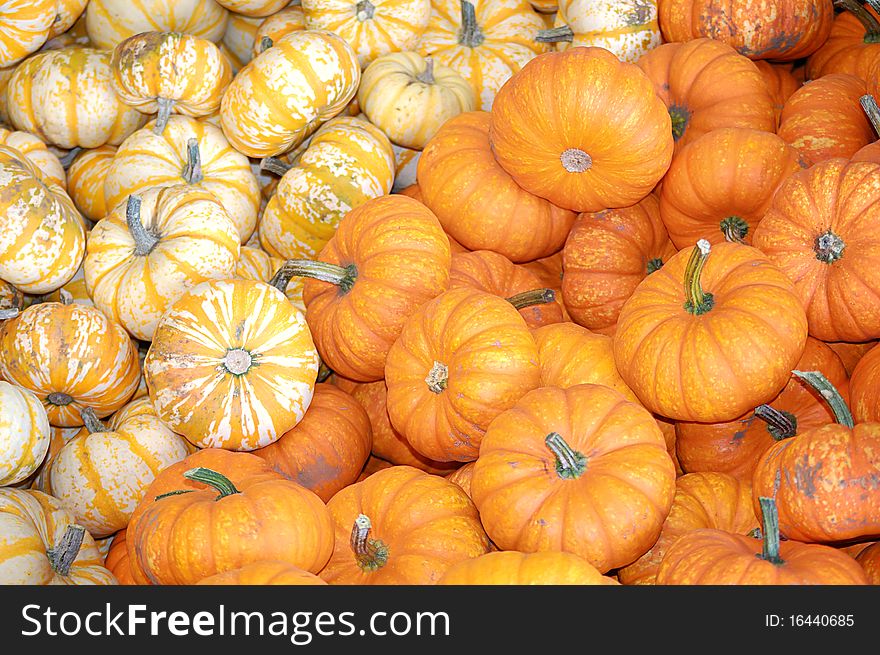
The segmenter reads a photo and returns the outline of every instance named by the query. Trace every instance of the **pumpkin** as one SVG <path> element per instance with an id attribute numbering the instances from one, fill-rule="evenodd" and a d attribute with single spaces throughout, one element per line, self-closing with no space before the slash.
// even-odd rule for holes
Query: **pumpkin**
<path id="1" fill-rule="evenodd" d="M 10 122 L 8 110 L 7 89 L 9 81 L 13 75 L 17 67 L 18 66 L 11 66 L 7 68 L 0 68 L 0 120 L 4 124 L 8 125 Z"/>
<path id="2" fill-rule="evenodd" d="M 369 416 L 357 400 L 336 386 L 327 383 L 315 384 L 313 399 L 301 421 L 272 444 L 252 452 L 269 462 L 276 470 L 314 492 L 325 502 L 341 489 L 355 482 L 362 470 L 371 451 L 372 433 Z"/>
<path id="3" fill-rule="evenodd" d="M 867 585 L 865 573 L 853 558 L 840 550 L 820 544 L 806 544 L 790 540 L 781 540 L 774 501 L 770 498 L 762 498 L 762 539 L 712 528 L 699 528 L 681 536 L 667 551 L 657 572 L 656 585 Z"/>
<path id="4" fill-rule="evenodd" d="M 368 459 L 356 481 L 359 482 L 376 472 L 394 466 L 391 462 L 382 459 L 371 455 Z"/>
<path id="5" fill-rule="evenodd" d="M 90 40 L 97 48 L 111 49 L 128 37 L 151 30 L 166 32 L 180 32 L 216 42 L 222 38 L 228 22 L 228 11 L 214 0 L 177 0 L 170 2 L 163 0 L 141 0 L 135 4 L 128 0 L 90 0 L 85 12 L 87 32 Z"/>
<path id="6" fill-rule="evenodd" d="M 825 342 L 840 358 L 849 376 L 853 375 L 855 368 L 864 356 L 877 344 L 877 340 L 861 343 L 833 342 Z"/>
<path id="7" fill-rule="evenodd" d="M 55 154 L 49 151 L 45 143 L 28 132 L 12 131 L 0 127 L 0 145 L 7 146 L 16 150 L 27 159 L 40 174 L 41 179 L 48 180 L 49 184 L 67 191 L 67 177 L 61 162 Z"/>
<path id="8" fill-rule="evenodd" d="M 880 396 L 878 396 L 878 388 L 880 388 L 880 347 L 871 343 L 872 347 L 859 361 L 853 370 L 850 382 L 850 394 L 852 411 L 855 418 L 859 423 L 872 422 L 880 422 Z"/>
<path id="9" fill-rule="evenodd" d="M 741 54 L 751 59 L 791 61 L 809 56 L 823 45 L 831 32 L 834 15 L 833 3 L 823 0 L 774 0 L 770 2 L 747 0 L 733 0 L 719 3 L 713 0 L 658 0 L 660 24 L 666 42 L 687 41 L 701 37 L 707 37 L 729 44 Z"/>
<path id="10" fill-rule="evenodd" d="M 650 413 L 616 391 L 600 385 L 586 384 L 564 389 L 546 386 L 530 392 L 492 422 L 482 440 L 471 483 L 471 493 L 487 533 L 500 550 L 514 550 L 526 552 L 561 551 L 577 554 L 603 573 L 632 562 L 646 552 L 658 537 L 674 496 L 675 468 L 659 428 Z"/>
<path id="11" fill-rule="evenodd" d="M 0 585 L 117 585 L 117 579 L 102 564 L 102 559 L 94 540 L 82 526 L 76 525 L 70 512 L 56 499 L 42 492 L 0 488 Z"/>
<path id="12" fill-rule="evenodd" d="M 40 49 L 47 40 L 67 30 L 84 10 L 88 0 L 4 0 L 0 5 L 0 31 L 3 35 L 0 39 L 0 67 L 10 67 Z"/>
<path id="13" fill-rule="evenodd" d="M 713 422 L 731 420 L 776 396 L 785 384 L 792 369 L 804 351 L 807 334 L 807 319 L 791 280 L 755 247 L 726 242 L 713 246 L 701 239 L 696 246 L 679 251 L 660 269 L 645 279 L 622 308 L 614 337 L 614 357 L 622 378 L 650 411 L 675 420 Z"/>
<path id="14" fill-rule="evenodd" d="M 222 95 L 232 78 L 232 71 L 228 60 L 213 42 L 180 32 L 149 31 L 134 35 L 116 45 L 110 62 L 113 88 L 122 102 L 145 114 L 158 114 L 153 128 L 156 133 L 162 133 L 172 112 L 192 116 L 206 116 L 219 110 Z"/>
<path id="15" fill-rule="evenodd" d="M 815 390 L 797 376 L 791 376 L 783 389 L 774 399 L 747 412 L 733 421 L 718 423 L 701 423 L 680 421 L 676 423 L 676 451 L 683 469 L 689 472 L 715 471 L 750 480 L 759 461 L 768 448 L 780 441 L 831 422 L 834 416 L 828 405 Z M 803 354 L 796 364 L 797 370 L 819 370 L 846 396 L 847 374 L 840 359 L 827 345 L 809 336 Z"/>
<path id="16" fill-rule="evenodd" d="M 260 220 L 260 242 L 265 250 L 275 256 L 287 259 L 315 259 L 334 234 L 344 216 L 370 199 L 391 193 L 394 177 L 394 160 L 390 141 L 379 128 L 360 118 L 340 116 L 325 123 L 313 136 L 308 147 L 293 166 L 286 169 Z"/>
<path id="17" fill-rule="evenodd" d="M 776 443 L 764 452 L 753 474 L 754 503 L 757 508 L 760 496 L 772 495 L 777 503 L 780 531 L 788 539 L 813 542 L 843 542 L 873 538 L 880 534 L 880 486 L 877 481 L 880 470 L 880 423 L 862 422 L 856 424 L 844 399 L 820 372 L 796 372 L 818 390 L 834 411 L 835 421 L 800 433 L 797 437 Z"/>
<path id="18" fill-rule="evenodd" d="M 105 202 L 104 185 L 108 171 L 117 151 L 115 146 L 105 145 L 99 147 L 80 151 L 73 160 L 67 171 L 67 181 L 69 194 L 75 205 L 84 217 L 92 221 L 98 221 L 106 216 L 109 212 Z"/>
<path id="19" fill-rule="evenodd" d="M 326 30 L 339 35 L 349 43 L 356 53 L 360 67 L 365 68 L 379 56 L 393 52 L 409 50 L 414 48 L 428 23 L 431 11 L 431 0 L 302 0 L 302 4 L 306 30 Z"/>
<path id="20" fill-rule="evenodd" d="M 661 219 L 657 194 L 650 194 L 638 203 L 629 207 L 582 214 L 577 218 L 566 240 L 562 253 L 562 297 L 566 310 L 573 321 L 592 330 L 611 327 L 616 324 L 621 308 L 642 280 L 661 267 L 676 251 Z"/>
<path id="21" fill-rule="evenodd" d="M 0 322 L 18 315 L 24 306 L 24 294 L 6 281 L 0 280 Z"/>
<path id="22" fill-rule="evenodd" d="M 781 185 L 762 221 L 755 230 L 753 244 L 764 252 L 772 263 L 791 279 L 807 315 L 810 335 L 822 340 L 861 342 L 880 337 L 880 323 L 875 319 L 880 311 L 880 271 L 870 263 L 880 241 L 880 209 L 875 202 L 880 186 L 880 164 L 833 158 L 794 174 Z"/>
<path id="23" fill-rule="evenodd" d="M 859 102 L 859 98 L 866 93 L 865 81 L 852 75 L 832 73 L 807 83 L 795 92 L 788 100 L 782 110 L 778 132 L 779 137 L 796 148 L 807 166 L 835 157 L 849 158 L 862 148 L 875 140 L 874 131 Z"/>
<path id="24" fill-rule="evenodd" d="M 115 534 L 103 562 L 104 566 L 115 576 L 119 585 L 133 585 L 137 584 L 132 576 L 127 548 L 127 544 L 126 529 L 123 529 Z"/>
<path id="25" fill-rule="evenodd" d="M 786 144 L 786 140 L 772 133 L 744 128 L 719 128 L 692 141 L 679 151 L 664 179 L 660 195 L 660 216 L 669 233 L 670 238 L 677 248 L 685 248 L 702 237 L 714 244 L 724 240 L 751 243 L 755 228 L 766 212 L 776 190 L 790 175 L 806 166 L 804 151 Z"/>
<path id="26" fill-rule="evenodd" d="M 394 466 L 377 472 L 360 482 L 344 488 L 329 501 L 327 506 L 333 518 L 335 537 L 335 548 L 326 566 L 318 575 L 329 584 L 346 585 L 435 584 L 451 565 L 487 553 L 489 545 L 474 504 L 459 486 L 442 478 L 408 466 Z"/>
<path id="27" fill-rule="evenodd" d="M 274 560 L 257 560 L 243 566 L 209 576 L 195 583 L 197 585 L 246 585 L 250 586 L 259 585 L 327 585 L 320 577 L 284 561 Z"/>
<path id="28" fill-rule="evenodd" d="M 217 0 L 217 3 L 233 13 L 253 17 L 264 17 L 269 16 L 281 10 L 290 3 L 290 0 Z"/>
<path id="29" fill-rule="evenodd" d="M 234 75 L 252 59 L 254 55 L 253 51 L 256 45 L 257 32 L 264 18 L 259 17 L 249 17 L 231 12 L 221 41 L 218 44 L 219 49 L 227 59 Z M 219 122 L 219 113 L 210 114 Z"/>
<path id="30" fill-rule="evenodd" d="M 224 208 L 235 225 L 240 240 L 243 244 L 254 232 L 260 207 L 260 194 L 258 184 L 247 158 L 232 148 L 218 127 L 186 116 L 171 116 L 161 134 L 155 134 L 155 120 L 129 136 L 119 147 L 106 173 L 103 194 L 108 213 L 123 204 L 131 194 L 141 194 L 150 188 L 186 184 L 192 188 L 209 191 Z"/>
<path id="31" fill-rule="evenodd" d="M 880 8 L 871 4 L 864 4 L 858 0 L 836 0 L 834 4 L 844 9 L 835 18 L 829 35 L 821 47 L 808 58 L 806 64 L 806 75 L 808 79 L 818 79 L 829 73 L 847 73 L 866 79 L 871 67 L 880 57 Z"/>
<path id="32" fill-rule="evenodd" d="M 36 297 L 39 302 L 46 302 L 46 301 L 71 303 L 90 306 L 95 306 L 91 298 L 86 287 L 83 269 L 81 265 L 73 277 L 73 278 L 61 287 L 50 293 Z"/>
<path id="33" fill-rule="evenodd" d="M 634 63 L 645 53 L 659 45 L 662 41 L 656 0 L 561 0 L 553 27 L 539 32 L 536 40 L 540 42 L 555 43 L 558 50 L 579 46 L 592 46 L 606 48 L 623 61 Z"/>
<path id="34" fill-rule="evenodd" d="M 305 19 L 301 4 L 294 4 L 286 7 L 261 20 L 254 36 L 251 52 L 251 57 L 255 57 L 261 53 L 268 43 L 274 43 L 287 34 L 305 29 Z M 264 40 L 268 38 L 268 42 Z"/>
<path id="35" fill-rule="evenodd" d="M 112 82 L 111 53 L 93 48 L 74 47 L 66 49 L 41 52 L 33 55 L 17 67 L 7 86 L 7 100 L 10 121 L 16 129 L 29 132 L 47 143 L 67 149 L 76 147 L 93 148 L 107 144 L 117 145 L 147 121 L 146 116 L 124 104 L 115 93 Z"/>
<path id="36" fill-rule="evenodd" d="M 62 0 L 57 5 L 57 12 L 55 21 L 50 29 L 50 37 L 39 50 L 60 49 L 75 45 L 89 45 L 90 43 L 86 30 L 84 11 L 89 0 Z"/>
<path id="37" fill-rule="evenodd" d="M 392 424 L 420 454 L 439 461 L 471 461 L 477 458 L 482 438 L 493 419 L 511 407 L 526 393 L 540 385 L 540 371 L 536 344 L 524 319 L 507 300 L 473 288 L 462 287 L 448 290 L 422 306 L 408 318 L 399 337 L 388 352 L 385 368 L 385 378 L 388 390 L 387 407 Z"/>
<path id="38" fill-rule="evenodd" d="M 35 474 L 29 480 L 28 488 L 38 490 L 51 495 L 51 464 L 57 455 L 68 441 L 82 434 L 88 434 L 88 430 L 83 426 L 68 428 L 55 427 L 50 425 L 50 438 L 48 450 L 42 463 Z"/>
<path id="39" fill-rule="evenodd" d="M 130 195 L 127 203 L 121 205 L 96 224 L 89 236 L 84 266 L 86 284 L 97 307 L 111 316 L 137 339 L 152 340 L 159 318 L 183 292 L 207 280 L 231 278 L 240 249 L 238 232 L 226 211 L 209 191 L 182 184 L 166 187 L 150 187 L 138 195 Z"/>
<path id="40" fill-rule="evenodd" d="M 668 169 L 673 151 L 670 118 L 662 101 L 654 91 L 650 80 L 636 65 L 621 61 L 607 50 L 597 47 L 579 47 L 560 52 L 546 53 L 531 60 L 499 90 L 492 107 L 489 134 L 489 141 L 498 163 L 524 189 L 572 211 L 589 212 L 631 205 L 643 199 L 656 185 Z"/>
<path id="41" fill-rule="evenodd" d="M 45 406 L 50 425 L 71 427 L 83 425 L 81 411 L 90 406 L 99 417 L 105 417 L 124 406 L 137 387 L 140 373 L 136 350 L 124 329 L 93 306 L 48 302 L 31 305 L 16 318 L 5 322 L 0 329 L 0 377 L 34 392 Z"/>
<path id="42" fill-rule="evenodd" d="M 130 403 L 114 414 L 109 425 L 104 425 L 89 408 L 83 410 L 83 419 L 89 433 L 76 436 L 65 444 L 51 463 L 50 492 L 69 509 L 79 524 L 85 527 L 94 538 L 109 536 L 126 527 L 131 514 L 149 485 L 160 470 L 186 457 L 192 450 L 187 442 L 161 422 L 148 398 L 140 398 Z"/>
<path id="43" fill-rule="evenodd" d="M 578 556 L 567 552 L 548 552 L 524 553 L 513 551 L 489 552 L 487 553 L 452 565 L 436 583 L 440 585 L 615 585 L 619 583 L 612 578 L 604 576 L 594 567 Z"/>
<path id="44" fill-rule="evenodd" d="M 5 234 L 0 244 L 0 278 L 25 293 L 40 294 L 50 292 L 64 285 L 74 276 L 82 261 L 86 243 L 83 220 L 63 189 L 41 174 L 18 150 L 0 144 L 0 175 L 4 179 L 0 192 L 0 233 Z"/>
<path id="45" fill-rule="evenodd" d="M 25 480 L 37 470 L 47 456 L 50 440 L 50 432 L 47 414 L 38 397 L 31 391 L 0 380 L 0 487 L 16 484 Z"/>
<path id="46" fill-rule="evenodd" d="M 682 43 L 664 43 L 641 57 L 637 64 L 653 82 L 656 92 L 668 108 L 676 153 L 686 144 L 713 130 L 724 127 L 738 127 L 770 132 L 776 132 L 776 117 L 773 99 L 763 77 L 754 63 L 726 43 L 706 38 L 698 38 Z"/>
<path id="47" fill-rule="evenodd" d="M 187 291 L 171 304 L 158 323 L 143 366 L 150 397 L 161 419 L 196 446 L 248 451 L 263 447 L 278 440 L 301 420 L 311 401 L 318 370 L 318 356 L 303 315 L 276 287 L 250 280 L 230 279 L 205 282 Z"/>
<path id="48" fill-rule="evenodd" d="M 551 255 L 562 247 L 576 215 L 523 189 L 496 161 L 489 140 L 491 113 L 481 111 L 463 113 L 447 121 L 422 152 L 417 168 L 417 177 L 424 204 L 434 212 L 449 235 L 469 250 L 492 250 L 517 263 Z"/>
<path id="49" fill-rule="evenodd" d="M 792 71 L 792 65 L 788 63 L 772 63 L 765 60 L 755 60 L 755 64 L 764 79 L 773 100 L 777 123 L 777 127 L 783 107 L 792 94 L 802 86 L 802 81 L 798 79 Z"/>
<path id="50" fill-rule="evenodd" d="M 270 255 L 258 247 L 241 246 L 240 255 L 234 271 L 234 277 L 268 283 L 272 283 L 275 275 L 284 266 L 285 260 Z M 305 307 L 302 298 L 303 278 L 291 277 L 284 292 L 290 302 L 304 313 Z"/>
<path id="51" fill-rule="evenodd" d="M 400 193 L 412 186 L 417 186 L 416 176 L 417 174 L 417 166 L 421 155 L 421 151 L 392 144 L 392 149 L 395 161 L 395 170 L 394 183 L 392 189 L 392 193 Z M 421 201 L 420 196 L 412 196 L 409 192 L 404 195 L 410 195 Z"/>
<path id="52" fill-rule="evenodd" d="M 535 14 L 524 0 L 434 0 L 431 4 L 431 15 L 427 26 L 416 48 L 420 54 L 456 71 L 471 85 L 478 110 L 487 111 L 491 109 L 495 96 L 502 85 L 536 55 L 548 51 L 548 46 L 535 40 L 544 25 L 541 17 Z"/>
<path id="53" fill-rule="evenodd" d="M 223 131 L 231 145 L 240 152 L 250 157 L 263 157 L 281 154 L 299 145 L 322 123 L 340 113 L 355 95 L 360 81 L 360 70 L 355 53 L 344 39 L 330 32 L 303 29 L 284 36 L 242 68 L 227 88 L 221 103 L 220 120 Z"/>
<path id="54" fill-rule="evenodd" d="M 261 560 L 279 560 L 315 574 L 323 568 L 333 549 L 333 525 L 326 505 L 311 491 L 277 473 L 267 471 L 242 475 L 234 482 L 220 472 L 204 467 L 194 467 L 179 475 L 181 493 L 169 492 L 150 499 L 137 523 L 128 527 L 127 536 L 132 545 L 137 564 L 152 584 L 192 585 L 205 578 Z M 197 489 L 185 489 L 182 485 L 187 479 L 204 485 Z"/>
<path id="55" fill-rule="evenodd" d="M 471 486 L 475 464 L 475 461 L 464 464 L 446 475 L 445 478 L 461 487 L 470 498 L 471 496 Z"/>
<path id="56" fill-rule="evenodd" d="M 424 58 L 414 51 L 388 53 L 375 59 L 364 70 L 358 90 L 358 101 L 364 113 L 371 122 L 383 130 L 392 142 L 400 146 L 421 150 L 447 120 L 461 113 L 475 109 L 476 99 L 473 90 L 464 78 L 451 68 L 438 64 L 430 57 Z"/>
<path id="57" fill-rule="evenodd" d="M 868 583 L 872 585 L 876 585 L 880 584 L 880 542 L 876 542 L 864 548 L 856 557 L 856 560 L 864 569 L 868 579 Z"/>

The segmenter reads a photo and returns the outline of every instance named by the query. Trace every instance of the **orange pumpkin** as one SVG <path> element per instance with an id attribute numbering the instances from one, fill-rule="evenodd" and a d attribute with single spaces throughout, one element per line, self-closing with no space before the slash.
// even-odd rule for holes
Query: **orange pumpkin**
<path id="1" fill-rule="evenodd" d="M 126 530 L 122 529 L 114 535 L 108 551 L 104 560 L 104 566 L 117 578 L 119 585 L 133 585 L 137 584 L 132 575 L 129 560 L 126 542 Z"/>
<path id="2" fill-rule="evenodd" d="M 365 465 L 357 479 L 356 482 L 360 482 L 378 471 L 395 466 L 390 462 L 371 455 L 368 459 Z"/>
<path id="3" fill-rule="evenodd" d="M 489 553 L 452 565 L 436 584 L 443 585 L 615 585 L 619 583 L 612 578 L 604 576 L 593 566 L 578 556 L 567 552 L 548 552 L 524 553 L 513 551 L 502 551 Z"/>
<path id="4" fill-rule="evenodd" d="M 880 346 L 874 345 L 860 360 L 853 371 L 850 383 L 850 394 L 852 411 L 856 421 L 860 422 L 880 422 L 880 396 L 878 392 L 880 388 Z"/>
<path id="5" fill-rule="evenodd" d="M 777 119 L 777 127 L 781 112 L 788 98 L 802 86 L 802 81 L 798 79 L 792 71 L 792 64 L 782 62 L 769 62 L 765 60 L 756 60 L 755 64 L 767 85 L 774 103 L 774 108 Z"/>
<path id="6" fill-rule="evenodd" d="M 864 548 L 856 557 L 856 560 L 864 569 L 868 579 L 868 583 L 874 585 L 880 585 L 880 542 L 876 542 Z"/>
<path id="7" fill-rule="evenodd" d="M 258 560 L 238 568 L 229 570 L 206 577 L 196 583 L 196 585 L 246 585 L 250 586 L 277 585 L 327 585 L 320 577 L 284 561 L 272 560 Z"/>
<path id="8" fill-rule="evenodd" d="M 470 498 L 471 496 L 471 487 L 475 465 L 475 461 L 464 464 L 445 476 L 447 480 L 453 482 L 461 487 Z"/>
<path id="9" fill-rule="evenodd" d="M 860 343 L 836 342 L 825 342 L 840 358 L 849 376 L 853 375 L 855 368 L 861 360 L 878 342 L 877 340 Z"/>
<path id="10" fill-rule="evenodd" d="M 822 46 L 806 60 L 806 74 L 808 79 L 816 80 L 830 73 L 847 73 L 866 79 L 872 66 L 880 57 L 880 14 L 876 5 L 865 4 L 857 0 L 836 0 L 835 5 L 844 9 L 834 20 L 830 34 Z"/>

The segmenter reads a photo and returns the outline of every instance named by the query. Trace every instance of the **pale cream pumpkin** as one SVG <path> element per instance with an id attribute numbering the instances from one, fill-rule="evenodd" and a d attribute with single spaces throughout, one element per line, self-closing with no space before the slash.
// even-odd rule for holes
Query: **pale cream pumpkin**
<path id="1" fill-rule="evenodd" d="M 58 0 L 3 0 L 0 4 L 0 67 L 12 66 L 36 51 L 52 36 L 53 25 L 63 3 Z M 86 5 L 82 1 L 80 10 Z"/>
<path id="2" fill-rule="evenodd" d="M 240 249 L 238 233 L 229 215 L 210 192 L 183 184 L 166 187 L 150 187 L 117 207 L 108 216 L 97 223 L 90 234 L 84 264 L 86 284 L 96 306 L 120 323 L 131 335 L 143 340 L 151 340 L 158 321 L 169 306 L 187 290 L 207 280 L 232 277 Z"/>
<path id="3" fill-rule="evenodd" d="M 360 69 L 355 53 L 347 42 L 337 35 L 326 31 L 305 30 L 291 33 L 283 37 L 255 58 L 237 74 L 227 89 L 221 102 L 220 119 L 222 128 L 231 145 L 240 152 L 250 157 L 263 157 L 281 154 L 299 145 L 322 123 L 340 113 L 355 95 L 360 81 Z"/>
<path id="4" fill-rule="evenodd" d="M 82 36 L 85 36 L 85 16 L 84 12 L 88 4 L 89 0 L 55 0 L 56 7 L 54 21 L 49 31 L 49 40 L 67 34 L 73 39 L 80 41 Z"/>
<path id="5" fill-rule="evenodd" d="M 81 265 L 73 277 L 73 278 L 60 288 L 50 293 L 35 298 L 35 302 L 61 302 L 93 306 L 95 305 L 88 292 L 85 282 L 83 268 Z"/>
<path id="6" fill-rule="evenodd" d="M 305 18 L 301 5 L 292 5 L 262 20 L 253 38 L 251 56 L 256 57 L 269 43 L 273 43 L 288 34 L 305 29 Z M 269 39 L 268 43 L 264 40 Z"/>
<path id="7" fill-rule="evenodd" d="M 318 372 L 318 355 L 303 313 L 291 304 L 282 292 L 267 284 L 249 280 L 232 279 L 206 282 L 186 292 L 169 308 L 160 321 L 145 361 L 145 374 L 151 399 L 163 421 L 198 447 L 250 451 L 272 444 L 300 421 L 311 401 Z"/>
<path id="8" fill-rule="evenodd" d="M 43 179 L 47 178 L 54 184 L 63 189 L 67 190 L 67 177 L 63 165 L 56 155 L 50 151 L 42 140 L 27 132 L 8 130 L 0 127 L 0 144 L 13 148 L 23 155 L 37 170 Z"/>
<path id="9" fill-rule="evenodd" d="M 16 484 L 25 480 L 36 471 L 46 457 L 50 441 L 50 428 L 46 411 L 37 396 L 29 390 L 0 380 L 0 487 Z"/>
<path id="10" fill-rule="evenodd" d="M 245 243 L 254 231 L 260 206 L 260 192 L 257 180 L 246 157 L 232 148 L 220 129 L 209 123 L 185 116 L 172 115 L 161 134 L 155 134 L 155 120 L 133 134 L 121 144 L 107 171 L 104 186 L 105 206 L 109 212 L 126 202 L 129 195 L 142 193 L 150 188 L 184 184 L 193 189 L 205 190 L 213 194 L 224 208 L 235 225 L 240 241 Z"/>
<path id="11" fill-rule="evenodd" d="M 250 17 L 266 17 L 279 11 L 289 4 L 290 0 L 216 0 L 218 4 L 224 7 L 231 12 Z"/>
<path id="12" fill-rule="evenodd" d="M 284 264 L 285 260 L 270 255 L 258 247 L 241 246 L 240 255 L 233 275 L 238 278 L 258 281 L 267 283 L 271 283 L 275 275 Z M 302 295 L 303 287 L 305 278 L 295 276 L 290 279 L 284 292 L 292 304 L 305 313 L 305 306 Z"/>
<path id="13" fill-rule="evenodd" d="M 83 426 L 68 428 L 50 426 L 50 439 L 48 451 L 41 466 L 33 477 L 29 488 L 41 491 L 51 495 L 51 465 L 55 458 L 67 442 L 80 435 L 84 435 L 88 434 L 88 430 Z"/>
<path id="14" fill-rule="evenodd" d="M 9 81 L 16 70 L 17 66 L 13 65 L 5 68 L 0 68 L 0 122 L 7 125 L 11 123 L 8 112 L 7 101 L 7 89 Z"/>
<path id="15" fill-rule="evenodd" d="M 121 102 L 113 88 L 109 51 L 77 46 L 60 50 L 51 50 L 35 54 L 18 66 L 7 87 L 7 108 L 12 125 L 17 129 L 30 132 L 45 142 L 66 149 L 77 147 L 92 148 L 106 144 L 117 145 L 147 121 L 147 116 Z"/>
<path id="16" fill-rule="evenodd" d="M 219 44 L 220 51 L 228 58 L 234 75 L 255 57 L 254 47 L 258 30 L 264 19 L 250 17 L 231 13 L 222 40 Z"/>
<path id="17" fill-rule="evenodd" d="M 283 175 L 260 220 L 260 238 L 263 249 L 274 256 L 286 259 L 314 259 L 335 232 L 340 220 L 350 211 L 370 199 L 389 194 L 394 181 L 394 159 L 391 144 L 379 128 L 359 118 L 343 116 L 333 119 L 318 130 L 296 164 Z"/>
<path id="18" fill-rule="evenodd" d="M 113 415 L 107 426 L 86 410 L 84 418 L 88 433 L 79 435 L 65 444 L 53 461 L 50 476 L 51 495 L 60 500 L 73 515 L 77 523 L 85 527 L 95 539 L 109 536 L 126 527 L 132 513 L 158 472 L 190 454 L 194 449 L 184 438 L 176 434 L 160 420 L 149 398 L 141 398 L 128 404 Z"/>
<path id="19" fill-rule="evenodd" d="M 87 218 L 92 221 L 97 221 L 106 216 L 108 212 L 105 201 L 104 185 L 108 170 L 117 152 L 117 146 L 105 145 L 95 148 L 82 150 L 76 156 L 68 168 L 67 173 L 68 192 L 78 210 Z"/>

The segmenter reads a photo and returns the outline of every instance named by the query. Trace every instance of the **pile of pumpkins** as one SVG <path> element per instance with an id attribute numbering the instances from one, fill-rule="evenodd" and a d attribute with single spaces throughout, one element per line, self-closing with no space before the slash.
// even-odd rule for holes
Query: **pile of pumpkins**
<path id="1" fill-rule="evenodd" d="M 880 0 L 300 0 L 0 0 L 0 418 L 0 584 L 661 584 L 880 584 Z"/>

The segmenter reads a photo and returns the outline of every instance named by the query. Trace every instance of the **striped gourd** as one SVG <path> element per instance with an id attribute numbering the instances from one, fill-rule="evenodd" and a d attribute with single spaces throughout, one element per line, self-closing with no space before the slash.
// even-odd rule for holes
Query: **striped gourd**
<path id="1" fill-rule="evenodd" d="M 253 39 L 251 55 L 255 57 L 262 52 L 264 48 L 288 34 L 305 29 L 305 20 L 302 7 L 298 5 L 291 5 L 261 21 Z M 268 38 L 269 43 L 264 40 Z"/>
<path id="2" fill-rule="evenodd" d="M 97 221 L 107 215 L 108 211 L 105 201 L 104 190 L 104 184 L 108 170 L 118 149 L 114 146 L 105 145 L 97 148 L 83 150 L 77 154 L 67 171 L 68 191 L 78 210 L 87 218 L 92 221 Z"/>
<path id="3" fill-rule="evenodd" d="M 40 401 L 34 393 L 23 388 L 0 380 L 0 487 L 19 483 L 35 472 L 42 463 L 47 453 L 50 441 L 50 429 L 47 414 Z"/>
<path id="4" fill-rule="evenodd" d="M 47 178 L 53 183 L 63 189 L 67 190 L 67 178 L 62 164 L 56 155 L 48 149 L 44 142 L 30 133 L 21 131 L 11 131 L 0 127 L 0 144 L 13 148 L 22 154 L 37 170 L 43 179 Z"/>
<path id="5" fill-rule="evenodd" d="M 58 0 L 3 0 L 0 4 L 0 67 L 12 66 L 40 48 L 50 36 L 50 31 L 56 16 Z"/>
<path id="6" fill-rule="evenodd" d="M 235 277 L 240 278 L 270 283 L 277 272 L 284 265 L 285 260 L 270 255 L 258 247 L 242 246 L 239 259 L 235 269 Z M 290 279 L 285 290 L 285 294 L 292 304 L 305 313 L 305 307 L 302 297 L 304 278 L 295 276 Z"/>
<path id="7" fill-rule="evenodd" d="M 289 4 L 290 0 L 217 0 L 217 2 L 231 12 L 250 17 L 266 17 L 279 11 Z"/>
<path id="8" fill-rule="evenodd" d="M 263 21 L 263 18 L 254 18 L 232 13 L 229 18 L 222 40 L 218 45 L 221 51 L 227 58 L 232 68 L 233 74 L 237 73 L 242 68 L 255 56 L 253 51 L 258 30 Z"/>

